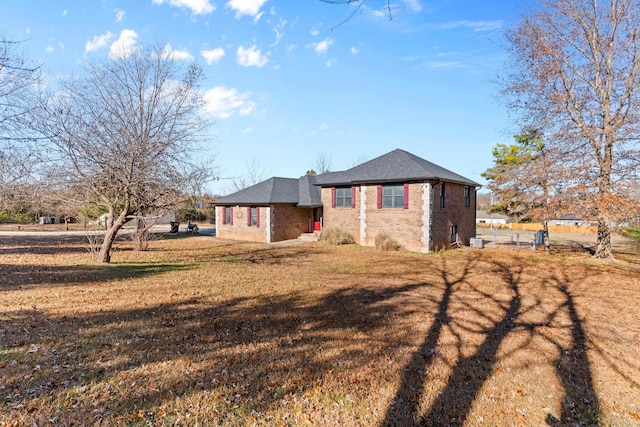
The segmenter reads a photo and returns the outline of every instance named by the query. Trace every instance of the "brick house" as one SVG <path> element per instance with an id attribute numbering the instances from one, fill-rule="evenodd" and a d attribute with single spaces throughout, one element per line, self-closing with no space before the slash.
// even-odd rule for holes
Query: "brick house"
<path id="1" fill-rule="evenodd" d="M 243 240 L 271 242 L 296 237 L 300 234 L 321 228 L 338 227 L 348 231 L 362 246 L 374 246 L 376 235 L 385 232 L 409 251 L 426 252 L 447 248 L 457 242 L 466 245 L 475 234 L 476 190 L 479 184 L 405 151 L 398 149 L 347 170 L 297 179 L 274 178 L 216 201 L 218 236 Z M 276 198 L 268 195 L 281 179 L 291 187 L 281 191 L 288 194 L 279 205 Z M 235 227 L 234 206 L 251 217 Z M 253 220 L 254 215 L 267 223 L 270 231 L 254 229 L 249 224 L 261 223 Z"/>
<path id="2" fill-rule="evenodd" d="M 316 176 L 305 176 L 297 179 L 274 177 L 242 190 L 214 201 L 216 220 L 216 233 L 218 237 L 253 242 L 268 243 L 298 238 L 302 234 L 319 230 L 322 212 L 322 205 L 320 197 L 320 188 L 314 185 Z"/>

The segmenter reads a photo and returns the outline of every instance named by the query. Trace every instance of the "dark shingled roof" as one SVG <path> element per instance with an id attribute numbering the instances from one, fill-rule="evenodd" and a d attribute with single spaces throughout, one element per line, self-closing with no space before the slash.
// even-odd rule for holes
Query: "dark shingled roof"
<path id="1" fill-rule="evenodd" d="M 320 191 L 320 186 L 352 185 L 356 184 L 440 180 L 464 184 L 477 187 L 481 185 L 453 172 L 425 160 L 403 150 L 397 149 L 391 152 L 345 171 L 337 172 L 330 172 L 316 176 L 304 176 L 298 179 L 273 177 L 247 188 L 214 201 L 213 205 L 254 205 L 289 204 L 301 207 L 322 207 Z"/>
<path id="2" fill-rule="evenodd" d="M 316 207 L 321 206 L 320 188 L 315 185 L 315 177 L 305 176 L 299 179 L 289 178 L 273 177 L 252 186 L 216 200 L 212 203 L 215 205 L 255 205 L 288 204 L 295 205 L 301 207 Z"/>
<path id="3" fill-rule="evenodd" d="M 325 173 L 316 177 L 316 185 L 323 186 L 348 185 L 367 183 L 402 182 L 432 180 L 436 179 L 478 187 L 482 185 L 403 150 L 397 149 L 388 153 L 345 171 Z"/>
<path id="4" fill-rule="evenodd" d="M 317 207 L 322 206 L 321 195 L 319 187 L 315 186 L 316 180 L 316 176 L 304 176 L 299 179 L 299 199 L 298 206 L 303 207 Z"/>

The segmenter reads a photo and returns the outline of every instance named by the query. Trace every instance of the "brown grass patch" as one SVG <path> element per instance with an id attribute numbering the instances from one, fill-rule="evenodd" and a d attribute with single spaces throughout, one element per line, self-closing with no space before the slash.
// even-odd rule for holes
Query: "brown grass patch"
<path id="1" fill-rule="evenodd" d="M 208 236 L 154 241 L 149 252 L 135 253 L 122 241 L 111 265 L 94 266 L 80 239 L 0 238 L 0 425 L 359 425 L 600 425 L 627 426 L 640 424 L 640 273 L 637 254 L 620 263 L 593 261 L 586 254 L 565 252 L 549 257 L 537 253 L 494 250 L 455 250 L 432 255 L 377 251 L 352 245 L 331 247 L 318 243 L 269 249 L 226 244 Z"/>

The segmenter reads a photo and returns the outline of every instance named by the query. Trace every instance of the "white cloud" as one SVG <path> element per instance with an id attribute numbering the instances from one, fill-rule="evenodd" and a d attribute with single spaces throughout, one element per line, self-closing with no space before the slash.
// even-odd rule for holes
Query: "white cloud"
<path id="1" fill-rule="evenodd" d="M 353 55 L 355 55 L 359 53 L 359 49 L 356 47 L 351 47 L 350 52 Z"/>
<path id="2" fill-rule="evenodd" d="M 215 6 L 210 3 L 210 0 L 152 0 L 152 3 L 156 5 L 161 5 L 166 3 L 173 7 L 186 8 L 190 9 L 195 15 L 211 13 L 215 10 Z"/>
<path id="3" fill-rule="evenodd" d="M 326 67 L 329 68 L 333 66 L 337 61 L 337 58 L 331 58 L 325 62 Z"/>
<path id="4" fill-rule="evenodd" d="M 45 52 L 49 54 L 53 52 L 54 50 L 53 46 L 49 45 L 45 48 Z"/>
<path id="5" fill-rule="evenodd" d="M 114 8 L 114 12 L 116 16 L 116 22 L 120 22 L 123 18 L 125 14 L 125 11 L 121 9 L 116 8 L 115 10 Z"/>
<path id="6" fill-rule="evenodd" d="M 209 65 L 218 61 L 223 57 L 224 57 L 225 53 L 224 49 L 220 48 L 213 48 L 215 49 L 207 50 L 203 50 L 200 52 L 202 56 Z"/>
<path id="7" fill-rule="evenodd" d="M 316 53 L 318 55 L 326 53 L 329 47 L 330 46 L 334 43 L 332 39 L 331 38 L 327 38 L 317 43 L 312 44 Z"/>
<path id="8" fill-rule="evenodd" d="M 431 61 L 424 64 L 425 67 L 433 69 L 452 69 L 461 68 L 465 66 L 463 62 L 457 61 Z"/>
<path id="9" fill-rule="evenodd" d="M 252 66 L 263 67 L 269 60 L 267 56 L 262 54 L 260 49 L 258 49 L 255 45 L 245 49 L 244 46 L 240 46 L 237 50 L 237 60 L 240 65 L 247 67 Z"/>
<path id="10" fill-rule="evenodd" d="M 86 53 L 105 47 L 108 43 L 114 36 L 109 30 L 107 33 L 93 37 L 93 39 L 86 42 L 85 49 L 85 53 Z"/>
<path id="11" fill-rule="evenodd" d="M 423 9 L 421 4 L 419 0 L 404 0 L 404 2 L 411 10 L 415 12 L 419 12 Z"/>
<path id="12" fill-rule="evenodd" d="M 66 17 L 68 13 L 67 9 L 66 11 L 65 9 L 62 13 L 62 17 Z"/>
<path id="13" fill-rule="evenodd" d="M 170 44 L 166 44 L 163 50 L 163 54 L 172 59 L 173 60 L 193 60 L 193 56 L 187 51 L 183 50 L 174 50 Z"/>
<path id="14" fill-rule="evenodd" d="M 250 16 L 255 17 L 259 14 L 260 10 L 263 5 L 268 0 L 229 0 L 226 6 L 236 11 L 236 18 L 240 18 L 242 15 L 246 15 Z"/>
<path id="15" fill-rule="evenodd" d="M 205 105 L 205 111 L 215 117 L 222 119 L 228 118 L 235 114 L 243 116 L 251 114 L 256 109 L 256 103 L 251 100 L 251 93 L 248 92 L 240 93 L 234 88 L 228 88 L 224 86 L 217 86 L 207 91 L 204 95 Z"/>
<path id="16" fill-rule="evenodd" d="M 283 31 L 287 23 L 287 21 L 281 18 L 278 24 L 275 25 L 272 30 L 276 35 L 276 40 L 271 45 L 271 46 L 275 46 L 279 44 L 284 35 Z"/>
<path id="17" fill-rule="evenodd" d="M 326 123 L 322 123 L 318 128 L 312 131 L 311 132 L 312 135 L 314 135 L 320 132 L 322 132 L 327 131 L 329 127 L 328 126 Z"/>
<path id="18" fill-rule="evenodd" d="M 316 29 L 312 29 L 311 31 L 310 29 L 310 33 L 312 36 L 316 36 L 320 34 L 319 30 Z"/>
<path id="19" fill-rule="evenodd" d="M 250 133 L 254 131 L 254 128 L 252 127 L 247 128 L 242 130 L 241 131 L 242 134 L 246 134 Z"/>
<path id="20" fill-rule="evenodd" d="M 112 59 L 125 58 L 131 55 L 131 53 L 135 50 L 138 34 L 133 30 L 128 29 L 124 29 L 120 34 L 119 38 L 111 45 L 109 55 Z"/>
<path id="21" fill-rule="evenodd" d="M 448 30 L 460 28 L 468 28 L 475 32 L 488 31 L 493 31 L 501 29 L 504 25 L 504 21 L 500 20 L 495 20 L 491 21 L 457 21 L 445 23 L 437 24 L 435 25 L 435 29 Z"/>

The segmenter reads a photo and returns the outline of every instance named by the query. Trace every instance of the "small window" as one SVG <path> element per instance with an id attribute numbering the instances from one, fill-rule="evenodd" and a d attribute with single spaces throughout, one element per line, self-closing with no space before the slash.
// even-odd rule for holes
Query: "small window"
<path id="1" fill-rule="evenodd" d="M 352 202 L 353 192 L 351 187 L 347 188 L 336 188 L 336 194 L 335 207 L 345 207 L 352 208 Z"/>
<path id="2" fill-rule="evenodd" d="M 450 229 L 450 242 L 452 243 L 456 243 L 458 240 L 458 229 L 457 225 L 452 225 Z"/>
<path id="3" fill-rule="evenodd" d="M 442 183 L 440 189 L 440 208 L 445 208 L 445 183 Z"/>
<path id="4" fill-rule="evenodd" d="M 386 185 L 382 186 L 382 208 L 404 208 L 405 204 L 405 186 L 402 184 L 398 185 Z"/>
<path id="5" fill-rule="evenodd" d="M 224 206 L 224 211 L 223 224 L 228 224 L 232 225 L 233 216 L 232 215 L 232 210 L 231 206 Z"/>
<path id="6" fill-rule="evenodd" d="M 469 186 L 465 186 L 464 189 L 464 207 L 470 207 L 470 188 Z"/>
<path id="7" fill-rule="evenodd" d="M 249 226 L 252 226 L 259 227 L 259 208 L 252 206 L 254 207 L 250 207 L 249 216 Z"/>

